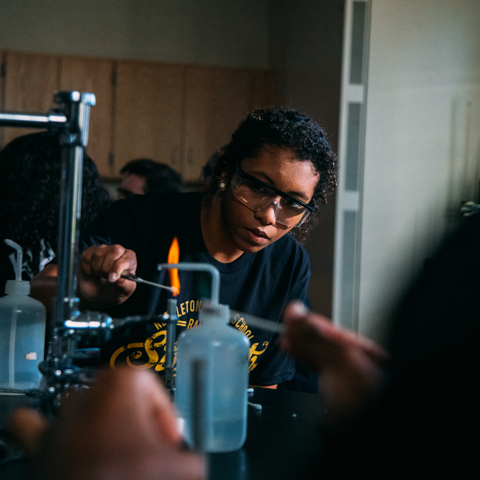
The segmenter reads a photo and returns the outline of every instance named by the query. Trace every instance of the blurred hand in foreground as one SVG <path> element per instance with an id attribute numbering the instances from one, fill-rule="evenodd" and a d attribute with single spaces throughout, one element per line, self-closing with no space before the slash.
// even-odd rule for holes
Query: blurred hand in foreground
<path id="1" fill-rule="evenodd" d="M 205 478 L 206 467 L 203 459 L 195 454 L 182 450 L 182 439 L 177 429 L 173 407 L 169 398 L 154 375 L 149 372 L 124 369 L 102 371 L 91 389 L 69 393 L 63 402 L 59 417 L 49 423 L 37 412 L 32 410 L 16 410 L 11 417 L 11 429 L 25 449 L 34 459 L 36 477 L 50 480 L 63 479 L 134 479 L 200 480 Z"/>
<path id="2" fill-rule="evenodd" d="M 292 302 L 286 307 L 283 318 L 286 330 L 281 339 L 282 348 L 317 371 L 319 375 L 319 386 L 330 420 L 335 424 L 341 425 L 353 418 L 374 399 L 382 384 L 383 369 L 388 357 L 387 353 L 379 346 L 368 339 L 349 331 L 337 328 L 326 317 L 310 312 L 302 302 Z"/>

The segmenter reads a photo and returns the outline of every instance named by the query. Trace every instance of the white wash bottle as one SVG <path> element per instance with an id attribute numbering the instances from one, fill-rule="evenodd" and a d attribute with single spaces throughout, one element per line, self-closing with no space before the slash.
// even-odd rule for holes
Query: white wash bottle
<path id="1" fill-rule="evenodd" d="M 179 337 L 177 347 L 177 358 L 175 402 L 179 418 L 180 429 L 189 445 L 207 452 L 227 452 L 237 450 L 242 447 L 246 437 L 249 342 L 248 338 L 236 329 L 229 326 L 229 307 L 204 301 L 199 314 L 200 326 L 184 331 Z M 195 366 L 200 366 L 200 375 L 195 375 Z"/>
<path id="2" fill-rule="evenodd" d="M 44 356 L 45 331 L 46 327 L 46 310 L 42 303 L 28 296 L 30 292 L 30 282 L 21 280 L 22 260 L 22 251 L 20 246 L 10 240 L 4 241 L 17 250 L 16 275 L 16 280 L 8 280 L 5 289 L 6 296 L 0 298 L 0 388 L 25 390 L 39 387 L 41 376 L 38 367 Z"/>

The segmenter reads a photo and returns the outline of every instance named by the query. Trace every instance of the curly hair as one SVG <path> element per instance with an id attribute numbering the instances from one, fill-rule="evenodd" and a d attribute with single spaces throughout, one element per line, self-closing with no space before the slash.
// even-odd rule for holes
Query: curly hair
<path id="1" fill-rule="evenodd" d="M 213 167 L 213 173 L 208 189 L 209 195 L 214 195 L 218 188 L 219 179 L 224 175 L 229 182 L 235 173 L 236 165 L 248 158 L 254 158 L 259 155 L 261 149 L 268 146 L 292 150 L 298 160 L 310 161 L 314 169 L 319 175 L 319 179 L 314 191 L 313 200 L 319 200 L 323 203 L 327 203 L 327 196 L 333 192 L 337 182 L 337 163 L 336 156 L 329 143 L 325 132 L 319 124 L 309 117 L 293 109 L 286 109 L 276 106 L 268 108 L 257 109 L 244 120 L 233 134 L 230 143 L 223 147 L 216 163 Z M 305 241 L 308 234 L 317 223 L 317 213 L 319 209 L 315 204 L 315 211 L 300 227 L 296 235 L 301 242 Z"/>
<path id="2" fill-rule="evenodd" d="M 57 247 L 58 223 L 60 196 L 60 177 L 62 158 L 62 149 L 56 137 L 46 132 L 40 132 L 19 137 L 10 142 L 0 153 L 0 222 L 2 233 L 19 244 L 25 251 L 29 250 L 32 254 L 31 265 L 33 274 L 38 273 L 40 258 L 46 243 L 55 251 Z M 84 153 L 82 192 L 82 213 L 79 227 L 81 231 L 97 216 L 100 211 L 110 203 L 110 197 L 102 182 L 95 164 L 88 155 Z"/>

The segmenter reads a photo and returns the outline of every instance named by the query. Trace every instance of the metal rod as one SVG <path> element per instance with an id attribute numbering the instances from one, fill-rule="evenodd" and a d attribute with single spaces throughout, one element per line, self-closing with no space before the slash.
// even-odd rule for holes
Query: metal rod
<path id="1" fill-rule="evenodd" d="M 168 286 L 145 280 L 131 273 L 121 273 L 120 277 L 137 283 L 141 283 L 150 285 L 159 288 L 167 290 L 175 294 L 177 293 L 177 288 Z"/>
<path id="2" fill-rule="evenodd" d="M 285 326 L 281 323 L 277 323 L 273 321 L 254 316 L 237 311 L 233 310 L 230 310 L 230 320 L 237 320 L 241 317 L 246 322 L 248 326 L 253 326 L 260 329 L 277 333 L 282 334 L 285 330 Z"/>
<path id="3" fill-rule="evenodd" d="M 54 309 L 54 328 L 52 328 L 45 368 L 47 380 L 47 396 L 44 400 L 44 408 L 48 411 L 54 411 L 59 405 L 64 386 L 78 381 L 76 370 L 71 366 L 77 338 L 75 329 L 64 330 L 64 322 L 68 322 L 78 315 L 76 292 L 76 276 L 78 233 L 78 224 L 81 212 L 81 198 L 84 149 L 87 145 L 90 113 L 90 107 L 95 105 L 95 96 L 91 93 L 83 93 L 76 91 L 56 93 L 54 99 L 59 108 L 52 110 L 46 115 L 11 112 L 0 112 L 0 126 L 36 128 L 42 128 L 58 134 L 59 142 L 62 147 L 61 192 L 60 200 L 57 256 L 58 262 L 57 294 Z"/>
<path id="4" fill-rule="evenodd" d="M 205 271 L 210 273 L 212 277 L 211 294 L 211 299 L 212 303 L 217 304 L 219 303 L 219 293 L 220 275 L 218 269 L 212 265 L 205 263 L 192 263 L 184 262 L 186 263 L 170 264 L 166 263 L 157 265 L 158 270 L 167 269 L 173 269 L 195 271 Z"/>
<path id="5" fill-rule="evenodd" d="M 174 354 L 175 342 L 176 326 L 178 319 L 176 312 L 177 302 L 175 299 L 168 299 L 168 314 L 164 316 L 167 326 L 166 350 L 165 373 L 165 387 L 170 390 L 175 389 L 174 372 Z"/>
<path id="6" fill-rule="evenodd" d="M 0 126 L 12 127 L 35 128 L 42 128 L 46 129 L 54 125 L 60 126 L 66 124 L 67 120 L 65 115 L 54 113 L 45 115 L 41 114 L 31 113 L 1 112 L 0 113 Z"/>
<path id="7" fill-rule="evenodd" d="M 56 327 L 62 326 L 64 321 L 79 316 L 78 305 L 79 301 L 76 296 L 76 272 L 77 266 L 78 228 L 81 212 L 81 203 L 83 160 L 84 149 L 88 141 L 88 135 L 90 107 L 95 105 L 95 96 L 90 93 L 75 92 L 56 92 L 55 100 L 65 113 L 68 120 L 67 128 L 63 129 L 60 135 L 60 144 L 64 147 L 63 154 L 61 182 L 61 195 L 59 217 L 59 230 L 57 254 L 58 262 L 58 274 L 56 304 L 54 314 Z"/>
<path id="8" fill-rule="evenodd" d="M 64 321 L 70 319 L 78 310 L 76 306 L 76 270 L 77 264 L 78 222 L 80 218 L 80 212 L 78 206 L 81 202 L 83 160 L 83 148 L 75 146 L 64 148 L 62 164 L 60 207 L 59 229 L 57 254 L 59 258 L 58 265 L 58 279 L 56 300 L 57 308 L 56 326 L 62 325 Z"/>
<path id="9" fill-rule="evenodd" d="M 205 359 L 194 359 L 191 364 L 192 372 L 192 434 L 193 446 L 196 451 L 203 452 L 205 448 L 205 366 Z"/>
<path id="10" fill-rule="evenodd" d="M 60 108 L 50 111 L 47 115 L 32 113 L 8 112 L 0 112 L 0 126 L 36 128 L 42 128 L 59 132 L 60 144 L 64 147 L 63 154 L 61 182 L 61 193 L 59 219 L 59 233 L 57 253 L 59 271 L 57 285 L 57 297 L 54 316 L 56 326 L 60 326 L 64 320 L 68 319 L 78 314 L 76 294 L 76 264 L 78 236 L 77 224 L 80 217 L 81 205 L 81 193 L 83 162 L 83 151 L 88 141 L 88 135 L 90 107 L 95 105 L 95 96 L 91 93 L 83 93 L 76 91 L 69 92 L 56 92 L 54 99 Z"/>

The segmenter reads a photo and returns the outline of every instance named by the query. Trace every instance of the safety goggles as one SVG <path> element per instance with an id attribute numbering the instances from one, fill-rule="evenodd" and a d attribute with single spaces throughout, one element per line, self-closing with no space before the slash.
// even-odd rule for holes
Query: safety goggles
<path id="1" fill-rule="evenodd" d="M 238 163 L 231 184 L 232 192 L 237 199 L 247 207 L 254 212 L 259 211 L 265 208 L 274 208 L 276 223 L 289 227 L 299 227 L 308 217 L 314 211 L 313 200 L 308 204 L 270 185 L 243 171 Z"/>

